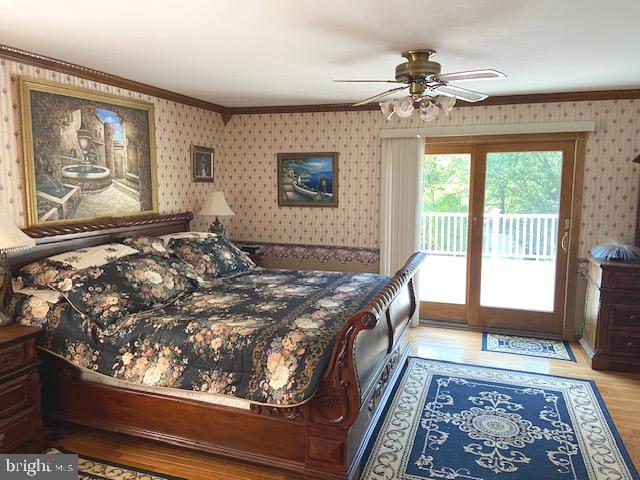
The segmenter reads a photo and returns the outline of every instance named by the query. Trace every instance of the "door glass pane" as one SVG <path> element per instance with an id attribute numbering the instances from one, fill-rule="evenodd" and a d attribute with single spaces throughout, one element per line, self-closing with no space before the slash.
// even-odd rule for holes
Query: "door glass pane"
<path id="1" fill-rule="evenodd" d="M 471 155 L 466 153 L 454 154 L 428 154 L 424 156 L 422 207 L 421 218 L 421 249 L 428 254 L 421 272 L 420 283 L 420 299 L 424 301 L 461 304 L 466 304 L 466 279 L 469 191 L 469 180 Z"/>
<path id="2" fill-rule="evenodd" d="M 528 152 L 491 152 L 486 155 L 486 167 L 481 280 L 481 306 L 553 312 L 554 308 L 555 279 L 558 236 L 562 230 L 559 226 L 559 212 L 562 166 L 562 151 L 532 151 Z"/>

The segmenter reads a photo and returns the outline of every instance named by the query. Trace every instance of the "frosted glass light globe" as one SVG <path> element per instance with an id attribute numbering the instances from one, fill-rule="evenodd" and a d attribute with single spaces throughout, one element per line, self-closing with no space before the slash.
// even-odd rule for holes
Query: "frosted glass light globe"
<path id="1" fill-rule="evenodd" d="M 414 108 L 413 104 L 414 102 L 412 97 L 405 97 L 398 99 L 394 100 L 394 104 L 396 115 L 401 118 L 409 118 L 413 114 Z"/>

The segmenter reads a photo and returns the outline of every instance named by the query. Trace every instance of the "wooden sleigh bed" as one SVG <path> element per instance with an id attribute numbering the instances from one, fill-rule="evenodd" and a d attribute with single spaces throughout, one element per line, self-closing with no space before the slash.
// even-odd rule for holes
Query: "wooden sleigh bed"
<path id="1" fill-rule="evenodd" d="M 358 478 L 364 448 L 409 352 L 408 326 L 417 306 L 413 278 L 425 254 L 416 252 L 369 303 L 346 320 L 335 341 L 328 367 L 314 396 L 298 406 L 284 407 L 251 404 L 249 410 L 218 405 L 88 381 L 67 361 L 42 351 L 43 412 L 50 418 L 137 436 L 170 444 L 297 472 L 308 479 L 335 479 Z M 186 213 L 108 220 L 84 224 L 31 228 L 24 231 L 37 239 L 36 248 L 9 257 L 14 271 L 31 262 L 66 251 L 113 242 L 128 236 L 155 236 L 189 230 L 192 213 Z"/>

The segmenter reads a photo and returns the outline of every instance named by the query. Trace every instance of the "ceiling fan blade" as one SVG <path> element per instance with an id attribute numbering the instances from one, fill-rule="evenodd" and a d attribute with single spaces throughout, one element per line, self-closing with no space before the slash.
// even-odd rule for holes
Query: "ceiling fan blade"
<path id="1" fill-rule="evenodd" d="M 333 80 L 333 82 L 337 82 L 356 83 L 403 83 L 395 80 Z"/>
<path id="2" fill-rule="evenodd" d="M 500 79 L 507 78 L 506 74 L 493 69 L 482 69 L 478 70 L 474 70 L 459 72 L 437 75 L 436 79 L 443 82 L 462 81 L 477 80 Z"/>
<path id="3" fill-rule="evenodd" d="M 395 92 L 409 88 L 408 84 L 403 86 L 394 88 L 370 97 L 360 102 L 353 105 L 354 106 L 359 106 L 367 104 L 374 101 L 379 100 Z"/>
<path id="4" fill-rule="evenodd" d="M 458 98 L 467 102 L 472 102 L 470 103 L 481 101 L 489 97 L 488 95 L 467 89 L 452 85 L 443 85 L 437 87 L 434 89 L 437 93 Z"/>

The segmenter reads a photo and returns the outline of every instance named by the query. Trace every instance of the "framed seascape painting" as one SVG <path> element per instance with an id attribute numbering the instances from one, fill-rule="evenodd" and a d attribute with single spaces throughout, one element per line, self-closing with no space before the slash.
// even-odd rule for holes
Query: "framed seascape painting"
<path id="1" fill-rule="evenodd" d="M 278 173 L 278 206 L 293 206 L 338 207 L 338 153 L 332 152 L 330 153 L 282 153 L 277 155 Z"/>
<path id="2" fill-rule="evenodd" d="M 192 181 L 197 182 L 214 182 L 214 150 L 211 148 L 192 145 L 191 149 L 192 161 Z"/>
<path id="3" fill-rule="evenodd" d="M 25 78 L 20 78 L 26 181 L 27 221 L 30 226 L 54 223 L 77 223 L 96 219 L 151 214 L 158 213 L 154 111 L 153 104 L 93 91 Z"/>

